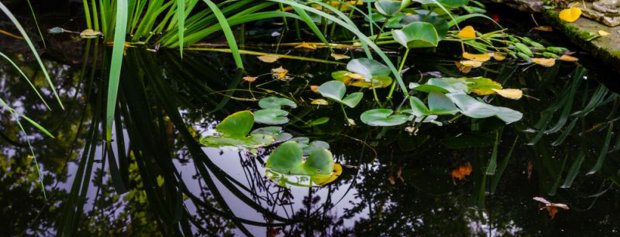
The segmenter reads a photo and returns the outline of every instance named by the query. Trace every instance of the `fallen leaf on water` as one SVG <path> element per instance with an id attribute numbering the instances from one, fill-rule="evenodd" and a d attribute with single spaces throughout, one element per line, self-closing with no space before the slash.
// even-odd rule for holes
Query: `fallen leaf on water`
<path id="1" fill-rule="evenodd" d="M 465 177 L 470 175 L 472 171 L 472 167 L 470 162 L 465 163 L 467 164 L 462 165 L 457 168 L 453 170 L 452 169 L 451 175 L 454 181 L 456 178 L 457 180 L 461 180 L 465 179 Z"/>
<path id="2" fill-rule="evenodd" d="M 548 212 L 551 219 L 553 219 L 557 213 L 559 208 L 566 210 L 569 210 L 569 208 L 566 204 L 560 203 L 552 203 L 542 197 L 534 197 L 533 200 L 537 201 L 545 205 L 540 209 L 546 209 Z"/>
<path id="3" fill-rule="evenodd" d="M 312 100 L 311 103 L 311 104 L 316 105 L 327 105 L 329 104 L 327 100 L 323 99 L 314 99 L 316 100 Z"/>
<path id="4" fill-rule="evenodd" d="M 561 56 L 558 59 L 558 60 L 568 62 L 577 62 L 579 59 L 573 56 L 567 55 L 566 54 Z"/>
<path id="5" fill-rule="evenodd" d="M 467 26 L 462 29 L 462 30 L 458 32 L 457 36 L 462 38 L 469 39 L 474 39 L 476 38 L 476 34 L 475 29 L 471 26 Z"/>
<path id="6" fill-rule="evenodd" d="M 350 57 L 344 54 L 340 54 L 332 53 L 331 56 L 336 60 L 349 59 Z"/>
<path id="7" fill-rule="evenodd" d="M 459 61 L 459 63 L 465 66 L 467 66 L 475 68 L 482 66 L 482 62 L 473 60 L 461 60 L 463 61 Z"/>
<path id="8" fill-rule="evenodd" d="M 494 52 L 496 53 L 492 53 L 492 57 L 497 61 L 502 61 L 506 59 L 507 54 L 502 52 Z"/>
<path id="9" fill-rule="evenodd" d="M 610 33 L 603 30 L 599 30 L 598 33 L 599 35 L 604 37 L 609 35 Z"/>
<path id="10" fill-rule="evenodd" d="M 249 83 L 256 81 L 257 79 L 257 77 L 249 76 L 245 76 L 242 78 L 244 81 L 251 82 Z"/>
<path id="11" fill-rule="evenodd" d="M 537 26 L 532 29 L 545 32 L 552 32 L 553 30 L 551 26 Z"/>
<path id="12" fill-rule="evenodd" d="M 318 93 L 318 90 L 319 86 L 317 85 L 311 85 L 310 88 L 311 91 L 315 93 Z"/>
<path id="13" fill-rule="evenodd" d="M 289 77 L 288 74 L 289 71 L 281 66 L 280 67 L 272 69 L 271 71 L 274 78 L 274 79 L 286 81 L 292 79 L 292 77 Z"/>
<path id="14" fill-rule="evenodd" d="M 269 55 L 264 55 L 256 57 L 260 60 L 260 61 L 268 63 L 272 63 L 276 61 L 280 58 L 280 56 L 271 54 L 267 54 Z"/>
<path id="15" fill-rule="evenodd" d="M 463 58 L 475 61 L 484 62 L 490 60 L 491 56 L 491 55 L 487 53 L 479 54 L 473 54 L 465 52 L 462 55 Z"/>
<path id="16" fill-rule="evenodd" d="M 316 50 L 317 49 L 317 45 L 315 43 L 311 43 L 304 42 L 300 43 L 293 48 L 299 48 L 312 51 L 312 50 Z"/>
<path id="17" fill-rule="evenodd" d="M 505 98 L 516 100 L 520 99 L 522 97 L 523 93 L 521 90 L 517 89 L 493 89 L 496 93 Z"/>
<path id="18" fill-rule="evenodd" d="M 551 67 L 555 65 L 555 61 L 557 61 L 553 58 L 532 58 L 531 60 L 535 63 L 542 66 L 547 67 Z"/>
<path id="19" fill-rule="evenodd" d="M 92 38 L 96 38 L 103 35 L 101 32 L 93 30 L 94 29 L 86 29 L 80 33 L 80 37 L 86 39 Z"/>
<path id="20" fill-rule="evenodd" d="M 573 6 L 567 9 L 562 10 L 559 14 L 559 18 L 564 21 L 571 23 L 577 21 L 580 17 L 582 13 L 581 9 Z"/>

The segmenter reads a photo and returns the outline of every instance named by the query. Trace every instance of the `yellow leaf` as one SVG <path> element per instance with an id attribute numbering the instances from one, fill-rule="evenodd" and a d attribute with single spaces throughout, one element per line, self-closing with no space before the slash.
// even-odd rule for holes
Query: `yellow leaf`
<path id="1" fill-rule="evenodd" d="M 350 57 L 344 54 L 340 54 L 332 53 L 331 56 L 336 60 L 349 59 Z"/>
<path id="2" fill-rule="evenodd" d="M 463 60 L 459 62 L 461 65 L 468 66 L 473 68 L 477 68 L 481 66 L 482 64 L 482 62 L 473 60 Z"/>
<path id="3" fill-rule="evenodd" d="M 316 175 L 312 177 L 314 183 L 321 185 L 325 185 L 330 183 L 336 180 L 342 173 L 342 167 L 340 164 L 336 163 L 337 164 L 334 164 L 333 170 L 331 175 Z"/>
<path id="4" fill-rule="evenodd" d="M 299 48 L 311 51 L 317 49 L 317 45 L 313 43 L 302 42 L 295 46 L 295 48 Z"/>
<path id="5" fill-rule="evenodd" d="M 523 93 L 521 90 L 517 89 L 493 89 L 496 93 L 505 98 L 517 100 L 521 98 L 523 94 Z"/>
<path id="6" fill-rule="evenodd" d="M 80 33 L 80 37 L 86 39 L 92 38 L 96 38 L 103 35 L 102 32 L 96 31 L 92 29 L 86 29 Z"/>
<path id="7" fill-rule="evenodd" d="M 532 58 L 531 60 L 535 63 L 542 66 L 547 67 L 551 67 L 555 65 L 555 59 L 553 58 Z"/>
<path id="8" fill-rule="evenodd" d="M 559 14 L 559 18 L 564 21 L 572 23 L 573 22 L 577 21 L 580 17 L 582 13 L 581 9 L 573 6 L 567 9 L 562 10 Z"/>
<path id="9" fill-rule="evenodd" d="M 312 100 L 311 103 L 311 104 L 316 105 L 327 105 L 329 104 L 327 100 L 323 99 L 314 99 L 316 100 Z"/>
<path id="10" fill-rule="evenodd" d="M 457 36 L 462 38 L 469 39 L 474 39 L 476 38 L 476 34 L 475 29 L 471 26 L 466 26 L 459 32 L 458 32 Z"/>
<path id="11" fill-rule="evenodd" d="M 545 32 L 552 32 L 553 30 L 551 26 L 537 26 L 532 29 Z"/>
<path id="12" fill-rule="evenodd" d="M 475 61 L 481 62 L 485 62 L 491 59 L 491 55 L 487 53 L 481 54 L 473 54 L 465 52 L 462 54 L 463 58 Z"/>
<path id="13" fill-rule="evenodd" d="M 599 35 L 604 37 L 609 35 L 610 33 L 603 30 L 599 30 L 598 33 Z"/>
<path id="14" fill-rule="evenodd" d="M 258 56 L 258 59 L 263 62 L 270 63 L 272 63 L 276 61 L 280 58 L 280 56 L 271 54 L 266 55 Z"/>
<path id="15" fill-rule="evenodd" d="M 568 62 L 577 62 L 579 59 L 573 56 L 567 55 L 566 54 L 561 56 L 558 59 L 558 60 Z"/>
<path id="16" fill-rule="evenodd" d="M 244 81 L 251 82 L 249 83 L 256 81 L 257 79 L 257 77 L 249 76 L 245 76 L 242 78 Z"/>
<path id="17" fill-rule="evenodd" d="M 318 90 L 319 86 L 317 85 L 311 85 L 310 88 L 311 91 L 315 93 L 318 93 Z"/>
<path id="18" fill-rule="evenodd" d="M 288 76 L 288 70 L 283 68 L 284 67 L 280 67 L 271 70 L 273 77 L 278 80 L 282 80 L 285 81 L 290 80 L 293 78 Z"/>
<path id="19" fill-rule="evenodd" d="M 506 59 L 506 53 L 500 52 L 496 52 L 492 54 L 492 57 L 497 61 L 502 61 Z"/>

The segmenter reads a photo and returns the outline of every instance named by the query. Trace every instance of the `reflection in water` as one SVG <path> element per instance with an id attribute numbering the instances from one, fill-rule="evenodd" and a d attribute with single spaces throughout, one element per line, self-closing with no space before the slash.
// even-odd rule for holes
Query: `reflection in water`
<path id="1" fill-rule="evenodd" d="M 508 126 L 496 119 L 473 120 L 462 118 L 444 122 L 443 127 L 428 123 L 409 131 L 397 127 L 381 129 L 362 126 L 348 127 L 339 107 L 328 106 L 317 109 L 308 102 L 318 97 L 310 92 L 310 85 L 322 84 L 338 66 L 291 62 L 282 63 L 296 78 L 289 83 L 260 81 L 250 85 L 242 80 L 243 72 L 227 70 L 235 65 L 223 55 L 187 53 L 181 61 L 173 52 L 163 51 L 156 54 L 137 49 L 127 51 L 114 131 L 114 143 L 102 143 L 104 94 L 106 72 L 87 63 L 81 68 L 47 62 L 50 71 L 59 82 L 67 110 L 47 112 L 27 86 L 17 81 L 18 76 L 4 65 L 0 95 L 21 111 L 39 121 L 56 135 L 56 139 L 46 139 L 30 127 L 26 138 L 7 115 L 2 117 L 2 151 L 0 185 L 0 203 L 10 203 L 2 212 L 0 234 L 4 236 L 23 235 L 75 235 L 100 236 L 123 235 L 166 236 L 180 235 L 333 236 L 436 236 L 573 235 L 617 233 L 620 224 L 613 214 L 618 212 L 619 158 L 620 141 L 613 127 L 617 119 L 618 96 L 591 80 L 584 80 L 584 70 L 561 66 L 547 70 L 497 65 L 485 75 L 514 88 L 526 88 L 527 99 L 516 102 L 497 98 L 492 102 L 525 112 L 524 121 Z M 275 146 L 253 150 L 202 148 L 197 139 L 214 132 L 215 125 L 230 113 L 247 109 L 257 109 L 256 100 L 273 91 L 289 91 L 301 106 L 291 113 L 296 120 L 284 127 L 290 134 L 328 141 L 336 161 L 344 166 L 342 175 L 330 185 L 312 188 L 279 186 L 265 176 L 265 161 Z M 45 171 L 46 201 L 36 186 L 36 179 L 24 141 L 31 138 Z M 568 203 L 572 210 L 558 213 L 552 221 L 533 199 L 537 195 L 554 202 Z M 434 71 L 449 76 L 455 73 L 439 59 L 416 62 L 421 72 Z M 280 65 L 265 64 L 248 56 L 248 74 L 261 75 Z M 110 56 L 92 40 L 85 51 L 86 63 Z M 472 165 L 471 175 L 453 179 L 451 171 L 466 164 Z M 305 121 L 328 116 L 331 122 L 309 128 Z M 358 118 L 361 111 L 349 111 L 348 117 Z M 417 73 L 409 73 L 407 80 L 419 80 Z M 34 76 L 37 69 L 25 67 Z"/>

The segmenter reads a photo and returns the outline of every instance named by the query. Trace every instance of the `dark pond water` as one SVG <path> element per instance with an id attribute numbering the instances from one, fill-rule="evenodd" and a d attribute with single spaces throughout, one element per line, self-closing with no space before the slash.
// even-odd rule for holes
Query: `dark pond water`
<path id="1" fill-rule="evenodd" d="M 67 108 L 62 110 L 51 103 L 53 111 L 49 111 L 9 64 L 0 63 L 0 97 L 19 112 L 29 116 L 50 130 L 57 138 L 47 138 L 34 128 L 26 126 L 26 134 L 22 133 L 11 115 L 3 108 L 0 138 L 0 236 L 52 236 L 72 232 L 79 236 L 163 236 L 186 235 L 210 236 L 243 235 L 269 236 L 619 236 L 620 137 L 617 133 L 619 96 L 596 80 L 606 72 L 564 63 L 548 68 L 498 63 L 470 74 L 492 78 L 510 88 L 522 88 L 527 96 L 518 101 L 495 98 L 492 103 L 524 112 L 523 120 L 507 126 L 497 119 L 441 118 L 442 125 L 422 124 L 413 131 L 401 127 L 385 128 L 368 127 L 359 121 L 359 113 L 375 105 L 365 101 L 359 109 L 347 111 L 348 117 L 355 119 L 358 125 L 349 126 L 339 106 L 314 106 L 309 102 L 320 97 L 309 88 L 331 79 L 330 74 L 344 66 L 293 60 L 281 60 L 273 64 L 264 63 L 252 56 L 244 56 L 248 75 L 261 76 L 251 84 L 242 79 L 243 73 L 235 69 L 229 54 L 187 51 L 180 59 L 176 50 L 149 51 L 139 48 L 128 48 L 121 82 L 113 144 L 104 143 L 105 67 L 94 66 L 108 60 L 108 50 L 95 40 L 77 42 L 66 36 L 49 36 L 51 41 L 72 45 L 49 50 L 46 65 Z M 336 159 L 344 168 L 342 175 L 333 183 L 320 187 L 280 187 L 265 177 L 265 160 L 274 147 L 252 150 L 205 148 L 198 143 L 199 138 L 213 133 L 216 124 L 234 111 L 258 109 L 257 98 L 275 94 L 290 97 L 301 106 L 291 111 L 292 121 L 283 128 L 295 136 L 304 136 L 328 142 Z M 416 81 L 433 77 L 458 75 L 450 49 L 437 52 L 415 52 L 404 80 Z M 38 86 L 47 86 L 41 73 L 19 44 L 8 44 L 3 39 L 2 50 L 17 61 Z M 553 219 L 533 197 L 543 197 L 552 202 L 567 204 L 571 210 L 559 210 Z M 28 139 L 43 170 L 46 199 L 36 181 L 37 175 L 27 143 Z M 281 47 L 278 52 L 327 59 L 326 51 L 305 52 L 290 47 Z M 292 80 L 285 82 L 273 79 L 270 70 L 281 66 L 288 70 Z M 452 177 L 453 171 L 470 164 L 472 173 L 461 180 Z M 486 175 L 487 165 L 495 157 L 498 168 L 494 175 Z M 309 127 L 307 122 L 322 117 L 331 119 L 325 124 Z M 601 158 L 604 165 L 597 173 L 586 175 Z M 44 97 L 53 102 L 50 90 L 42 89 Z"/>

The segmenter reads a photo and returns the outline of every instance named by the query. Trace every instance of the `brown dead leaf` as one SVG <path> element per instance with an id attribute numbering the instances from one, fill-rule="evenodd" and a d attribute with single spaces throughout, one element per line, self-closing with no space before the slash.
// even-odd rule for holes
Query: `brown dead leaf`
<path id="1" fill-rule="evenodd" d="M 281 56 L 270 54 L 266 55 L 264 55 L 256 57 L 260 60 L 260 61 L 268 63 L 273 63 L 277 61 L 280 57 Z"/>
<path id="2" fill-rule="evenodd" d="M 310 88 L 311 91 L 315 93 L 318 93 L 318 90 L 319 86 L 317 85 L 311 85 Z"/>
<path id="3" fill-rule="evenodd" d="M 533 58 L 530 60 L 535 63 L 542 66 L 547 67 L 551 67 L 555 65 L 555 61 L 557 61 L 553 58 Z"/>
<path id="4" fill-rule="evenodd" d="M 532 29 L 545 32 L 552 32 L 553 30 L 554 29 L 550 26 L 537 26 Z"/>
<path id="5" fill-rule="evenodd" d="M 537 201 L 545 205 L 540 209 L 546 209 L 548 212 L 551 219 L 553 219 L 556 215 L 558 211 L 559 207 L 561 209 L 567 210 L 571 209 L 568 206 L 568 205 L 561 203 L 554 203 L 550 202 L 544 198 L 542 197 L 534 197 L 533 200 Z"/>
<path id="6" fill-rule="evenodd" d="M 275 79 L 285 81 L 291 80 L 293 78 L 289 76 L 288 75 L 288 70 L 283 68 L 281 65 L 280 67 L 272 69 L 271 71 L 274 78 Z"/>
<path id="7" fill-rule="evenodd" d="M 569 55 L 565 55 L 567 54 L 560 56 L 558 59 L 558 60 L 568 62 L 577 62 L 579 59 L 573 56 Z"/>
<path id="8" fill-rule="evenodd" d="M 454 181 L 455 180 L 461 180 L 465 179 L 465 177 L 470 175 L 472 171 L 472 167 L 470 162 L 465 163 L 467 164 L 462 165 L 457 168 L 453 170 L 452 169 L 451 175 Z"/>
<path id="9" fill-rule="evenodd" d="M 317 49 L 317 45 L 314 43 L 301 42 L 293 48 L 297 48 L 305 50 L 312 51 Z"/>
<path id="10" fill-rule="evenodd" d="M 491 59 L 491 55 L 487 53 L 479 54 L 473 54 L 465 52 L 462 55 L 463 58 L 470 60 L 481 62 L 485 62 Z"/>
<path id="11" fill-rule="evenodd" d="M 245 81 L 252 83 L 253 82 L 257 80 L 257 77 L 249 76 L 244 76 L 242 79 Z"/>
<path id="12" fill-rule="evenodd" d="M 496 93 L 505 98 L 516 100 L 520 99 L 523 95 L 523 93 L 521 90 L 517 89 L 493 89 Z"/>

